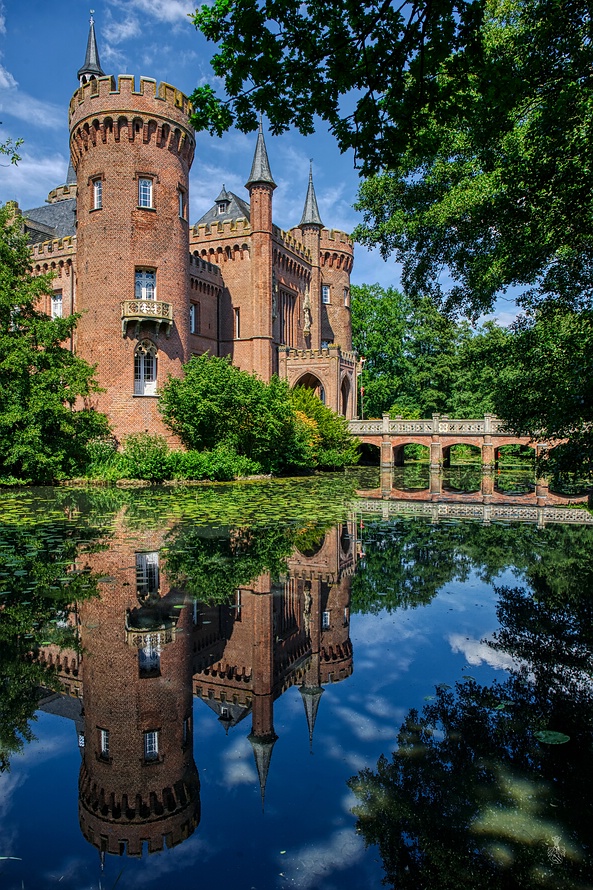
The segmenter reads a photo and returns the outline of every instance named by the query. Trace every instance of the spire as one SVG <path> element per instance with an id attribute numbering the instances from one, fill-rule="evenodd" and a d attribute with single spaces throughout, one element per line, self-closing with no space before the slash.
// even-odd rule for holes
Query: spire
<path id="1" fill-rule="evenodd" d="M 320 687 L 310 687 L 303 684 L 299 690 L 301 694 L 305 709 L 309 732 L 310 749 L 312 747 L 313 733 L 321 696 L 324 690 Z"/>
<path id="2" fill-rule="evenodd" d="M 99 55 L 96 40 L 93 15 L 94 10 L 91 10 L 90 27 L 84 64 L 77 73 L 81 85 L 92 79 L 106 75 L 100 65 Z"/>
<path id="3" fill-rule="evenodd" d="M 264 807 L 265 791 L 273 748 L 278 737 L 274 734 L 264 738 L 252 733 L 247 737 L 252 746 L 259 778 L 261 798 L 262 802 L 262 812 Z"/>
<path id="4" fill-rule="evenodd" d="M 262 183 L 271 185 L 274 190 L 276 188 L 276 184 L 273 179 L 270 168 L 263 132 L 263 126 L 261 116 L 260 117 L 259 128 L 255 152 L 252 166 L 250 176 L 246 184 L 246 189 L 257 183 Z"/>
<path id="5" fill-rule="evenodd" d="M 319 213 L 315 191 L 313 183 L 312 170 L 312 161 L 310 167 L 308 188 L 301 221 L 298 226 L 311 225 L 324 227 Z"/>
<path id="6" fill-rule="evenodd" d="M 66 185 L 77 184 L 77 179 L 76 174 L 73 167 L 72 161 L 70 159 L 68 167 L 66 181 Z"/>
<path id="7" fill-rule="evenodd" d="M 215 203 L 225 202 L 229 202 L 231 199 L 231 197 L 227 191 L 225 186 L 223 183 L 222 189 L 219 195 L 215 200 Z"/>

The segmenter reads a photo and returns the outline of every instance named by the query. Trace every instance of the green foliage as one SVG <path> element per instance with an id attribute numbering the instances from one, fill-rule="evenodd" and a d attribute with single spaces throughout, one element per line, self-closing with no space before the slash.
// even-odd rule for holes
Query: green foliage
<path id="1" fill-rule="evenodd" d="M 549 455 L 550 468 L 557 472 L 578 471 L 591 475 L 593 470 L 593 312 L 588 310 L 579 312 L 556 308 L 541 310 L 518 321 L 511 337 L 507 338 L 505 349 L 497 355 L 497 384 L 493 394 L 495 410 L 503 416 L 509 428 L 519 434 L 540 438 L 569 439 L 569 443 L 552 450 Z"/>
<path id="2" fill-rule="evenodd" d="M 304 438 L 290 403 L 288 385 L 274 377 L 268 386 L 256 376 L 242 371 L 232 365 L 229 359 L 203 355 L 191 359 L 184 367 L 184 378 L 169 378 L 161 392 L 159 405 L 165 421 L 186 447 L 195 450 L 212 449 L 222 443 L 261 465 L 265 471 L 280 472 L 289 467 L 305 468 L 311 465 L 305 447 Z"/>
<path id="3" fill-rule="evenodd" d="M 52 319 L 35 309 L 39 299 L 51 291 L 49 276 L 32 277 L 29 270 L 30 253 L 27 241 L 9 207 L 0 207 L 0 474 L 5 478 L 31 483 L 48 483 L 78 474 L 88 460 L 87 445 L 90 440 L 108 433 L 107 418 L 88 408 L 75 409 L 75 403 L 97 391 L 93 368 L 62 345 L 69 340 L 76 324 L 77 316 Z"/>
<path id="4" fill-rule="evenodd" d="M 348 423 L 345 418 L 336 414 L 322 402 L 312 390 L 304 387 L 296 387 L 290 394 L 290 400 L 295 410 L 305 416 L 310 422 L 308 426 L 311 432 L 310 442 L 315 466 L 321 469 L 338 469 L 354 465 L 358 460 L 358 444 L 348 429 Z"/>
<path id="5" fill-rule="evenodd" d="M 223 80 L 228 99 L 220 101 L 209 87 L 198 88 L 191 97 L 197 112 L 192 120 L 194 125 L 219 135 L 233 123 L 245 132 L 256 128 L 258 111 L 265 111 L 275 134 L 294 126 L 303 134 L 313 133 L 316 115 L 328 123 L 342 151 L 352 147 L 365 175 L 392 163 L 406 143 L 424 106 L 431 107 L 439 92 L 433 77 L 452 52 L 459 58 L 460 78 L 466 69 L 461 48 L 479 46 L 482 3 L 463 0 L 440 0 L 409 5 L 373 2 L 351 4 L 317 0 L 301 6 L 282 0 L 272 4 L 218 0 L 211 5 L 203 5 L 194 13 L 194 23 L 208 39 L 220 45 L 212 60 L 214 74 Z"/>
<path id="6" fill-rule="evenodd" d="M 299 409 L 301 416 L 297 416 L 297 407 L 286 382 L 274 376 L 267 385 L 254 374 L 246 373 L 233 366 L 229 359 L 204 355 L 193 358 L 184 366 L 184 378 L 169 378 L 161 393 L 159 405 L 165 421 L 187 448 L 195 450 L 214 449 L 223 445 L 246 458 L 265 472 L 279 473 L 291 470 L 309 470 L 316 467 L 337 468 L 355 462 L 356 450 L 343 422 L 319 402 L 304 395 L 293 397 L 306 401 L 314 417 Z"/>
<path id="7" fill-rule="evenodd" d="M 238 477 L 261 473 L 261 466 L 247 457 L 238 455 L 229 445 L 221 445 L 208 452 L 171 450 L 163 437 L 143 433 L 129 436 L 124 440 L 122 452 L 118 452 L 112 440 L 95 440 L 89 447 L 91 461 L 87 469 L 87 477 L 111 482 L 127 479 L 137 479 L 157 483 L 170 480 L 197 480 L 230 481 Z"/>
<path id="8" fill-rule="evenodd" d="M 493 411 L 493 390 L 497 383 L 498 354 L 510 334 L 491 321 L 474 331 L 465 323 L 455 323 L 437 310 L 429 299 L 410 300 L 393 288 L 385 289 L 377 285 L 352 286 L 353 347 L 366 359 L 361 379 L 364 390 L 364 410 L 367 417 L 380 416 L 384 412 L 408 418 L 429 417 L 435 412 L 461 418 L 478 417 Z"/>

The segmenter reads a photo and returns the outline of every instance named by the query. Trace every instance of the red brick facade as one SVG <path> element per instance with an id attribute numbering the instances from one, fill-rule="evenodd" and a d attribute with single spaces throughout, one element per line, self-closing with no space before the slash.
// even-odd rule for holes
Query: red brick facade
<path id="1" fill-rule="evenodd" d="M 192 354 L 228 355 L 236 365 L 267 380 L 275 373 L 316 389 L 330 407 L 350 418 L 356 416 L 356 376 L 359 368 L 352 354 L 349 286 L 354 247 L 348 235 L 316 225 L 302 224 L 286 233 L 272 223 L 274 181 L 249 181 L 249 202 L 238 200 L 245 213 L 219 221 L 213 217 L 189 227 L 189 174 L 195 150 L 194 134 L 188 119 L 191 109 L 187 98 L 171 85 L 126 75 L 94 77 L 81 85 L 72 98 L 69 111 L 71 159 L 76 181 L 51 190 L 48 203 L 76 202 L 76 235 L 52 239 L 51 228 L 23 216 L 32 238 L 34 271 L 55 271 L 55 300 L 47 300 L 46 312 L 82 313 L 72 348 L 96 367 L 101 389 L 93 404 L 108 415 L 117 438 L 143 431 L 168 435 L 157 410 L 157 391 L 170 374 L 177 376 Z M 327 350 L 331 345 L 339 369 L 328 371 Z M 261 130 L 257 149 L 267 158 Z"/>

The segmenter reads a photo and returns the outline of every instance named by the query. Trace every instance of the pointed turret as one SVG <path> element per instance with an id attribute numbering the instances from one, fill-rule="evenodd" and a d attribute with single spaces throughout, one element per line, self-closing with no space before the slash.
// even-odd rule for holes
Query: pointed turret
<path id="1" fill-rule="evenodd" d="M 309 732 L 310 749 L 312 749 L 313 734 L 318 710 L 321 696 L 324 692 L 323 688 L 317 686 L 313 687 L 302 685 L 299 690 L 301 694 L 305 709 Z"/>
<path id="2" fill-rule="evenodd" d="M 91 10 L 90 26 L 85 59 L 83 66 L 77 71 L 77 76 L 81 85 L 95 78 L 105 76 L 105 72 L 101 68 L 95 33 L 93 16 Z"/>
<path id="3" fill-rule="evenodd" d="M 299 227 L 308 226 L 318 226 L 323 229 L 323 223 L 320 217 L 312 176 L 312 163 L 310 167 L 308 188 L 301 221 L 300 220 Z"/>
<path id="4" fill-rule="evenodd" d="M 260 737 L 252 733 L 247 737 L 253 749 L 259 780 L 262 805 L 262 811 L 264 807 L 266 786 L 271 758 L 274 745 L 278 737 L 274 734 L 267 737 Z"/>
<path id="5" fill-rule="evenodd" d="M 72 185 L 72 184 L 76 185 L 77 181 L 76 174 L 73 167 L 72 161 L 70 159 L 67 172 L 66 183 L 68 185 Z"/>
<path id="6" fill-rule="evenodd" d="M 250 175 L 246 185 L 246 189 L 256 184 L 268 184 L 272 189 L 276 189 L 276 184 L 273 179 L 271 172 L 263 132 L 263 125 L 260 117 L 259 128 L 255 152 Z"/>

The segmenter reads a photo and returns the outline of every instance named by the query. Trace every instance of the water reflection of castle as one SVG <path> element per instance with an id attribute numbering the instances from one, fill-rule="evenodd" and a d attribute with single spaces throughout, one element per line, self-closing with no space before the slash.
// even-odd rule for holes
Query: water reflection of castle
<path id="1" fill-rule="evenodd" d="M 208 607 L 195 602 L 168 582 L 161 560 L 162 535 L 149 534 L 129 545 L 123 535 L 109 551 L 88 556 L 85 564 L 102 577 L 101 597 L 84 602 L 69 618 L 78 630 L 82 654 L 46 647 L 40 657 L 57 668 L 63 692 L 43 699 L 42 709 L 74 718 L 82 757 L 79 781 L 79 817 L 82 834 L 103 853 L 138 855 L 176 845 L 191 835 L 200 820 L 200 784 L 193 756 L 192 695 L 209 706 L 227 732 L 251 715 L 250 739 L 263 798 L 276 736 L 273 719 L 274 703 L 290 686 L 298 686 L 304 703 L 303 744 L 311 743 L 323 687 L 351 675 L 352 651 L 349 635 L 350 586 L 356 560 L 354 519 L 326 533 L 318 545 L 305 553 L 293 551 L 285 576 L 275 581 L 266 573 L 235 591 L 233 603 Z"/>

